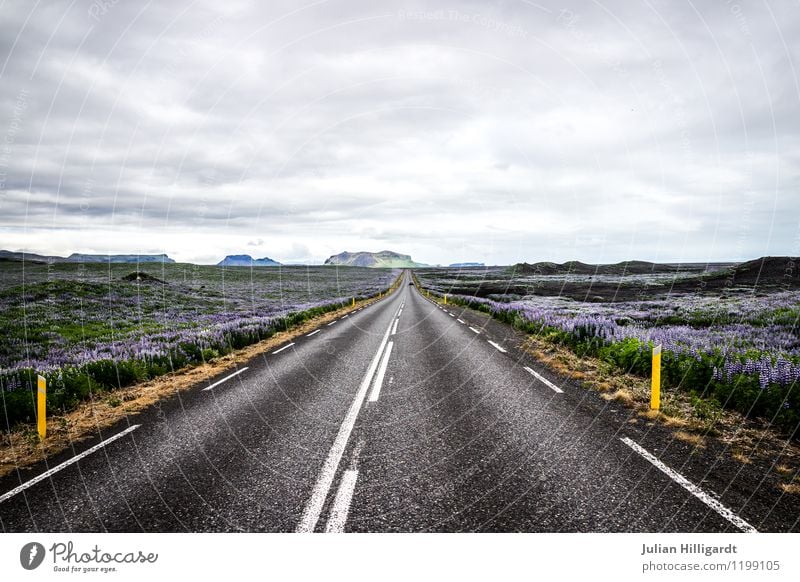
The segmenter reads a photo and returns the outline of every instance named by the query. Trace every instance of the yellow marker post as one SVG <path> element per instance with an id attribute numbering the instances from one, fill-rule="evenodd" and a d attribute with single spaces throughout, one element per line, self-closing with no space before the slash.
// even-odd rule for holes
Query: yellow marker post
<path id="1" fill-rule="evenodd" d="M 46 437 L 46 379 L 39 374 L 37 381 L 38 385 L 37 394 L 37 426 L 39 435 L 42 440 Z"/>
<path id="2" fill-rule="evenodd" d="M 653 410 L 660 410 L 660 387 L 661 383 L 660 379 L 661 365 L 661 345 L 658 345 L 653 348 L 652 355 L 652 367 L 651 390 L 651 401 L 650 408 Z"/>
<path id="3" fill-rule="evenodd" d="M 352 301 L 351 307 L 352 305 L 354 308 L 355 304 L 355 299 L 353 296 Z"/>
<path id="4" fill-rule="evenodd" d="M 447 305 L 447 294 L 444 294 L 444 304 Z"/>

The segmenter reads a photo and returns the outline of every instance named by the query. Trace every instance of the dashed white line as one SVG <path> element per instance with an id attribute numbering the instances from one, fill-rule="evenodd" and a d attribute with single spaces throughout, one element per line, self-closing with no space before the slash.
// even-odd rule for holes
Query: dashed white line
<path id="1" fill-rule="evenodd" d="M 462 324 L 465 324 L 465 320 L 464 322 L 463 320 L 459 318 L 460 319 L 457 319 L 458 322 Z"/>
<path id="2" fill-rule="evenodd" d="M 468 328 L 475 333 L 478 334 L 480 334 L 480 331 L 475 328 L 471 326 Z"/>
<path id="3" fill-rule="evenodd" d="M 242 373 L 248 369 L 248 367 L 244 367 L 207 387 L 202 390 L 204 391 L 208 391 L 234 377 Z"/>
<path id="4" fill-rule="evenodd" d="M 563 393 L 563 390 L 562 390 L 544 377 L 542 376 L 532 369 L 526 366 L 522 367 L 540 381 L 546 385 L 554 391 L 558 393 Z"/>
<path id="5" fill-rule="evenodd" d="M 344 472 L 339 488 L 335 497 L 328 521 L 325 529 L 326 533 L 340 533 L 344 532 L 345 526 L 353 496 L 359 470 L 349 469 Z"/>
<path id="6" fill-rule="evenodd" d="M 277 354 L 295 345 L 294 341 L 281 348 L 272 352 L 273 355 Z"/>
<path id="7" fill-rule="evenodd" d="M 451 317 L 455 317 L 453 318 L 457 317 L 453 314 L 448 312 L 448 315 Z"/>
<path id="8" fill-rule="evenodd" d="M 380 392 L 393 346 L 393 342 L 390 341 L 386 349 L 377 374 L 373 388 L 369 398 L 370 403 L 378 400 Z"/>
<path id="9" fill-rule="evenodd" d="M 395 319 L 392 330 L 391 335 L 395 335 L 396 333 L 399 322 L 399 319 Z"/>
<path id="10" fill-rule="evenodd" d="M 306 337 L 310 337 L 320 332 L 322 330 L 318 329 L 308 334 L 307 335 Z"/>
<path id="11" fill-rule="evenodd" d="M 335 320 L 327 324 L 327 326 L 331 326 L 335 324 L 336 322 L 337 324 L 337 320 Z"/>
<path id="12" fill-rule="evenodd" d="M 28 488 L 46 479 L 57 472 L 75 463 L 81 459 L 104 447 L 114 441 L 137 429 L 142 425 L 136 424 L 92 447 L 70 459 L 52 468 L 32 479 L 0 496 L 0 503 L 1 503 Z"/>
<path id="13" fill-rule="evenodd" d="M 361 383 L 358 391 L 344 419 L 319 475 L 309 500 L 303 513 L 301 520 L 296 529 L 298 533 L 314 531 L 340 462 L 361 407 L 389 338 L 392 323 L 390 323 L 375 355 Z"/>
<path id="14" fill-rule="evenodd" d="M 624 437 L 620 439 L 624 443 L 689 492 L 728 521 L 744 532 L 751 533 L 757 533 L 756 529 L 746 521 L 683 476 L 666 465 L 638 444 L 629 438 Z"/>
<path id="15" fill-rule="evenodd" d="M 345 318 L 349 317 L 349 314 L 345 315 L 340 319 L 347 319 Z"/>
<path id="16" fill-rule="evenodd" d="M 487 340 L 489 344 L 490 344 L 494 347 L 499 351 L 503 353 L 505 353 L 508 351 L 506 350 L 498 344 L 493 341 L 489 340 Z"/>

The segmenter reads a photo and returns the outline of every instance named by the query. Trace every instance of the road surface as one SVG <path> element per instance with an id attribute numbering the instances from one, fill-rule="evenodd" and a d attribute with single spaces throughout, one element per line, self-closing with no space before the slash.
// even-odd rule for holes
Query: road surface
<path id="1" fill-rule="evenodd" d="M 408 272 L 401 287 L 389 297 L 320 328 L 124 422 L 54 458 L 0 480 L 0 531 L 246 531 L 250 532 L 561 531 L 797 531 L 797 508 L 792 498 L 761 487 L 757 477 L 673 439 L 669 430 L 636 419 L 630 411 L 549 373 L 519 349 L 522 337 L 515 331 L 478 313 L 432 303 L 415 288 Z"/>

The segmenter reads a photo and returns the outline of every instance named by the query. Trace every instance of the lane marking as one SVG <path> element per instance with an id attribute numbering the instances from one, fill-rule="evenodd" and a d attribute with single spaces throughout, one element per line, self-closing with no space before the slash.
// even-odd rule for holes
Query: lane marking
<path id="1" fill-rule="evenodd" d="M 335 324 L 336 322 L 337 324 L 337 320 L 335 320 L 326 325 L 329 326 L 331 326 Z"/>
<path id="2" fill-rule="evenodd" d="M 55 473 L 77 462 L 81 459 L 104 447 L 114 441 L 139 428 L 142 425 L 136 424 L 92 447 L 70 459 L 50 469 L 27 482 L 19 486 L 0 496 L 0 503 L 5 501 L 24 490 L 46 479 Z"/>
<path id="3" fill-rule="evenodd" d="M 295 345 L 294 341 L 281 348 L 271 353 L 274 355 L 279 353 Z"/>
<path id="4" fill-rule="evenodd" d="M 369 402 L 376 402 L 378 399 L 387 368 L 394 342 L 390 341 L 384 353 L 375 381 L 372 391 L 369 398 Z"/>
<path id="5" fill-rule="evenodd" d="M 478 334 L 480 334 L 480 331 L 475 328 L 470 326 L 469 329 L 475 333 Z"/>
<path id="6" fill-rule="evenodd" d="M 344 531 L 358 476 L 358 470 L 349 469 L 344 472 L 339 488 L 335 497 L 328 521 L 325 530 L 326 533 L 343 533 Z"/>
<path id="7" fill-rule="evenodd" d="M 632 449 L 701 501 L 743 532 L 752 533 L 757 533 L 756 529 L 746 521 L 683 476 L 666 465 L 638 444 L 629 438 L 624 437 L 620 440 Z"/>
<path id="8" fill-rule="evenodd" d="M 349 314 L 345 315 L 340 319 L 347 319 L 345 318 L 349 317 Z"/>
<path id="9" fill-rule="evenodd" d="M 308 334 L 307 335 L 306 337 L 310 337 L 320 332 L 322 330 L 318 329 Z"/>
<path id="10" fill-rule="evenodd" d="M 392 330 L 391 335 L 395 335 L 397 330 L 397 327 L 399 323 L 399 319 L 394 320 L 394 324 Z"/>
<path id="11" fill-rule="evenodd" d="M 463 320 L 459 318 L 460 319 L 457 319 L 458 322 L 462 324 L 465 324 L 465 320 L 464 322 Z"/>
<path id="12" fill-rule="evenodd" d="M 563 393 L 563 390 L 558 387 L 541 375 L 532 369 L 526 366 L 522 367 L 540 381 L 546 385 L 554 391 L 558 393 Z"/>
<path id="13" fill-rule="evenodd" d="M 356 420 L 388 340 L 392 325 L 391 321 L 367 371 L 364 376 L 352 404 L 347 413 L 326 459 L 296 530 L 297 533 L 308 532 L 313 532 L 317 524 L 326 499 Z"/>
<path id="14" fill-rule="evenodd" d="M 493 341 L 489 340 L 487 340 L 489 344 L 490 344 L 494 347 L 499 351 L 503 353 L 507 353 L 507 350 L 506 350 L 502 347 Z"/>
<path id="15" fill-rule="evenodd" d="M 448 312 L 448 315 L 451 317 L 455 317 L 453 318 L 457 317 L 453 314 Z"/>
<path id="16" fill-rule="evenodd" d="M 248 367 L 244 367 L 207 387 L 202 390 L 204 391 L 208 391 L 234 377 L 242 373 L 248 369 Z"/>

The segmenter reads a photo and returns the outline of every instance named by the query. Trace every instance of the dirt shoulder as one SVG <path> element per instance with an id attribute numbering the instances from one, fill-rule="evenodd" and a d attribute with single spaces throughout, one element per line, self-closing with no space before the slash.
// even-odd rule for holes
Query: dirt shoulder
<path id="1" fill-rule="evenodd" d="M 22 427 L 3 434 L 0 443 L 0 478 L 19 468 L 31 465 L 59 453 L 84 440 L 97 436 L 98 431 L 111 426 L 130 415 L 141 412 L 157 402 L 190 389 L 238 365 L 246 362 L 284 343 L 307 333 L 359 308 L 367 306 L 380 300 L 376 298 L 357 302 L 355 306 L 350 306 L 330 312 L 303 323 L 287 331 L 278 332 L 269 338 L 199 366 L 184 369 L 136 385 L 105 393 L 81 405 L 75 410 L 64 415 L 49 417 L 47 423 L 47 438 L 41 444 L 34 426 Z"/>

